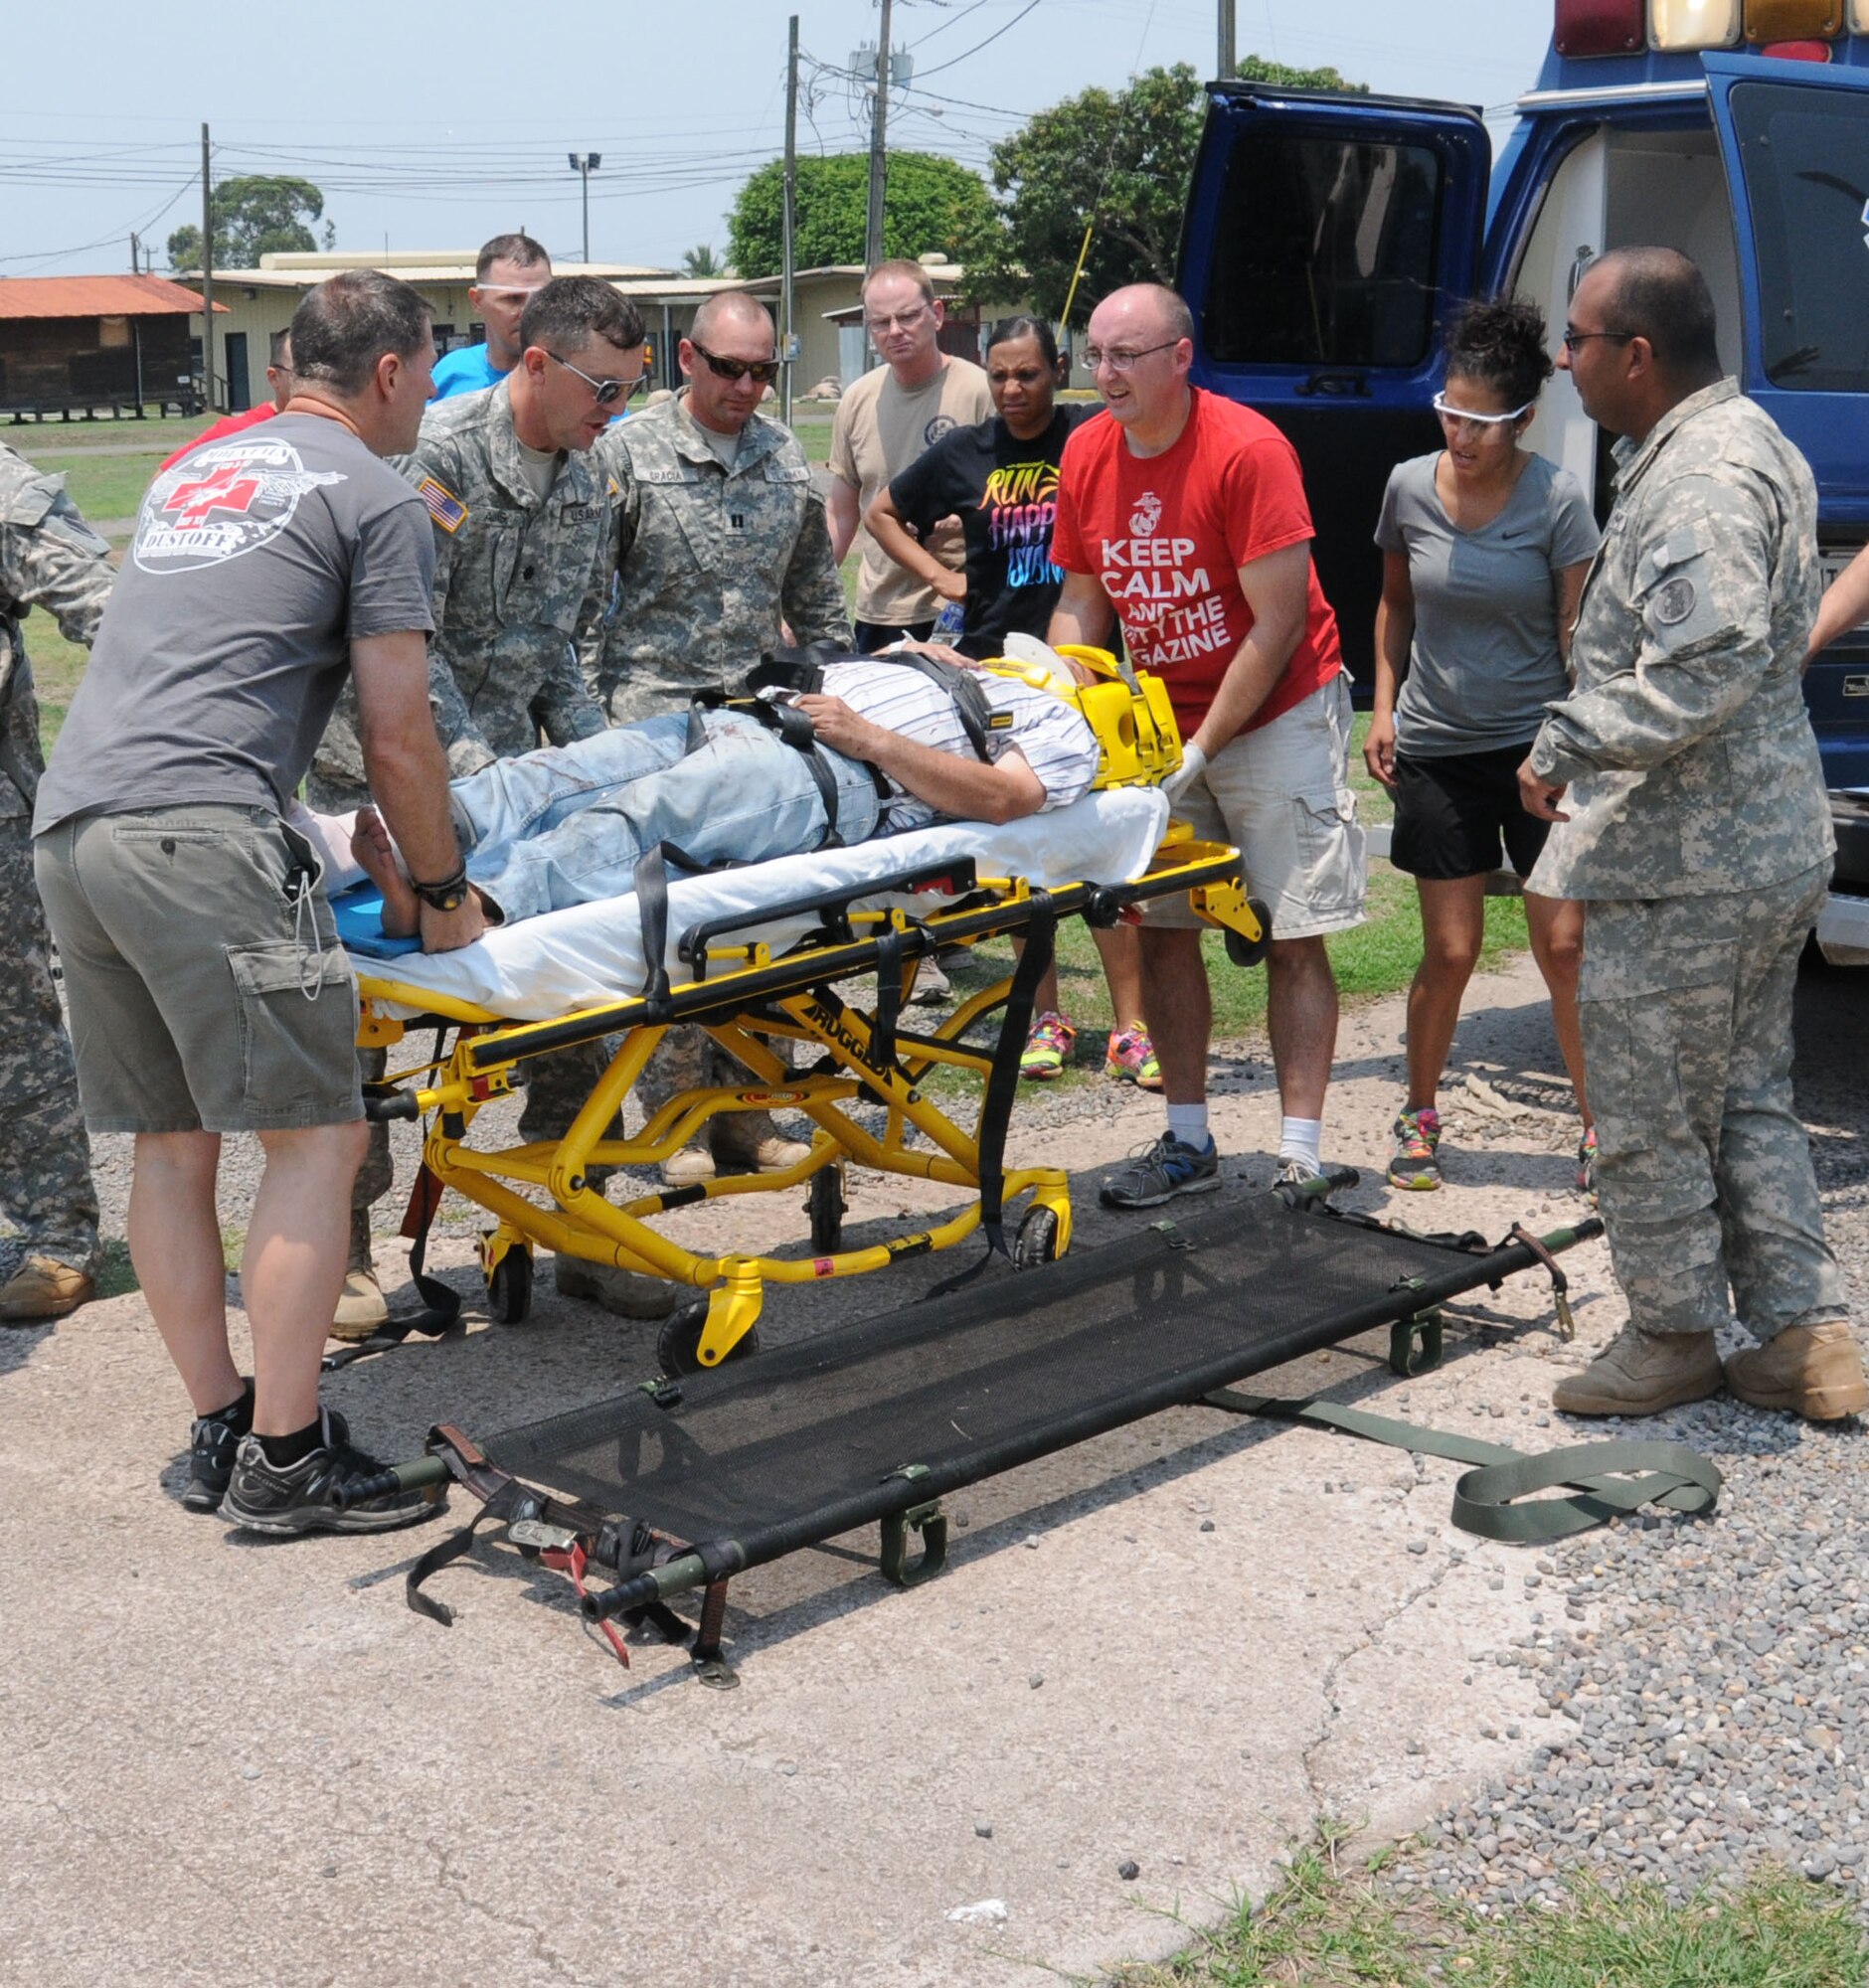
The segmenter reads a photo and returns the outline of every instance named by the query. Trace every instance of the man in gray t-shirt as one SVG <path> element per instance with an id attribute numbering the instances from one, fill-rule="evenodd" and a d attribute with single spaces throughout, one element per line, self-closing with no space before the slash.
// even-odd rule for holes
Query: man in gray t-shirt
<path id="1" fill-rule="evenodd" d="M 420 294 L 374 271 L 355 271 L 310 291 L 292 320 L 296 394 L 265 427 L 195 448 L 155 481 L 39 795 L 35 817 L 36 876 L 64 962 L 82 1100 L 89 1129 L 136 1134 L 128 1242 L 142 1291 L 196 1408 L 186 1505 L 260 1532 L 372 1531 L 409 1523 L 432 1509 L 402 1493 L 347 1506 L 347 1489 L 378 1468 L 318 1407 L 319 1360 L 346 1258 L 349 1189 L 365 1143 L 354 1054 L 355 988 L 308 846 L 282 822 L 346 675 L 357 683 L 366 765 L 422 889 L 424 944 L 443 950 L 477 937 L 482 917 L 466 891 L 426 690 L 430 533 L 423 500 L 377 458 L 412 445 L 429 388 L 433 347 Z M 240 1271 L 256 1372 L 244 1382 L 230 1353 L 215 1186 L 222 1133 L 255 1131 L 266 1153 Z"/>

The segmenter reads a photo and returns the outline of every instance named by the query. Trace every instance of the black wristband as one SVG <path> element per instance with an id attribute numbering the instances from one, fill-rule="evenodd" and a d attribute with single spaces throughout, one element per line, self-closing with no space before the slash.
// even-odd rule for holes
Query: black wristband
<path id="1" fill-rule="evenodd" d="M 449 878 L 433 883 L 425 883 L 411 878 L 412 888 L 421 901 L 438 911 L 449 912 L 456 911 L 466 902 L 469 888 L 464 864 Z"/>

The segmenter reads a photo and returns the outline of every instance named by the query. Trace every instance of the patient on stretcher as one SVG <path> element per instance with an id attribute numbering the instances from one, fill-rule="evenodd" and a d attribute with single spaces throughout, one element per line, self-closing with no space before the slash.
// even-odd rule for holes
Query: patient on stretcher
<path id="1" fill-rule="evenodd" d="M 640 857 L 664 843 L 678 865 L 748 864 L 920 827 L 938 818 L 1001 822 L 1069 805 L 1090 789 L 1099 771 L 1099 742 L 1081 714 L 1060 699 L 1014 677 L 977 675 L 987 717 L 963 711 L 942 684 L 900 662 L 854 658 L 824 664 L 817 689 L 792 696 L 782 729 L 747 705 L 668 715 L 493 763 L 451 785 L 452 809 L 469 880 L 490 918 L 511 920 L 627 894 Z M 357 815 L 350 846 L 353 859 L 382 893 L 384 934 L 399 938 L 419 929 L 418 899 L 379 816 L 366 808 Z M 329 850 L 351 826 L 344 818 L 315 817 L 318 841 Z"/>

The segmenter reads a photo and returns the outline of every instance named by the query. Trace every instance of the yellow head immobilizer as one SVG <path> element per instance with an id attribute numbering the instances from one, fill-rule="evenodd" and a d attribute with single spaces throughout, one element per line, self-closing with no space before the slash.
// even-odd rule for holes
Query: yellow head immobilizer
<path id="1" fill-rule="evenodd" d="M 1004 656 L 987 660 L 981 667 L 1051 692 L 1077 709 L 1094 731 L 1101 751 L 1095 789 L 1159 784 L 1181 764 L 1181 743 L 1166 687 L 1153 675 L 1135 672 L 1104 649 L 1066 644 L 1054 652 L 1095 672 L 1098 681 L 1080 684 L 1041 659 Z"/>

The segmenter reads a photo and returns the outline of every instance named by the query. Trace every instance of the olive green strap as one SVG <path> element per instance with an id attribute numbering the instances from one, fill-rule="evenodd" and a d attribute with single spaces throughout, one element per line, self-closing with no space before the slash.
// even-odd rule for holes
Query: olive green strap
<path id="1" fill-rule="evenodd" d="M 1543 1543 L 1579 1533 L 1651 1503 L 1696 1516 L 1713 1510 L 1724 1480 L 1715 1465 L 1685 1444 L 1657 1439 L 1598 1441 L 1562 1447 L 1536 1455 L 1325 1402 L 1257 1397 L 1226 1388 L 1205 1397 L 1209 1405 L 1234 1411 L 1312 1423 L 1411 1451 L 1481 1466 L 1464 1473 L 1454 1487 L 1451 1518 L 1457 1528 L 1483 1538 L 1512 1543 Z M 1573 1495 L 1524 1503 L 1512 1502 L 1559 1485 L 1572 1486 Z"/>

